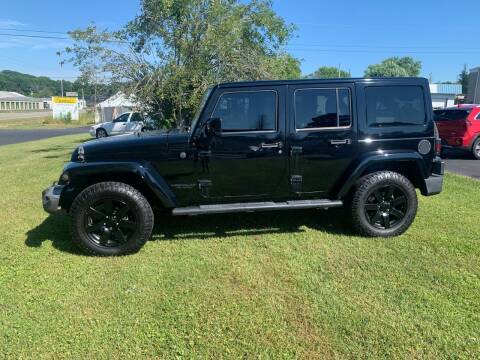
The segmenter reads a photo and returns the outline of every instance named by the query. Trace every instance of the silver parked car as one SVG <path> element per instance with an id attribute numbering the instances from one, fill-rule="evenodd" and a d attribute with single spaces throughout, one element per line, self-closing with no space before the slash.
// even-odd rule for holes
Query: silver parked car
<path id="1" fill-rule="evenodd" d="M 126 112 L 110 122 L 106 122 L 94 125 L 90 129 L 90 134 L 92 137 L 99 138 L 116 135 L 133 133 L 146 130 L 147 129 L 152 129 L 153 125 L 153 120 L 144 117 L 141 113 L 135 112 Z"/>

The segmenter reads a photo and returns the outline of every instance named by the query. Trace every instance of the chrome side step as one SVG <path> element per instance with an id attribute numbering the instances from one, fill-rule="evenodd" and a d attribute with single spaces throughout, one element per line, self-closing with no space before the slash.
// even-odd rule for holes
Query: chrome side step
<path id="1" fill-rule="evenodd" d="M 339 200 L 330 200 L 322 199 L 320 200 L 297 200 L 282 202 L 265 202 L 243 203 L 220 204 L 195 206 L 187 207 L 181 207 L 173 209 L 172 213 L 177 216 L 184 215 L 199 215 L 204 214 L 227 213 L 243 212 L 266 211 L 280 210 L 303 209 L 315 208 L 320 209 L 325 209 L 342 206 L 343 202 Z"/>

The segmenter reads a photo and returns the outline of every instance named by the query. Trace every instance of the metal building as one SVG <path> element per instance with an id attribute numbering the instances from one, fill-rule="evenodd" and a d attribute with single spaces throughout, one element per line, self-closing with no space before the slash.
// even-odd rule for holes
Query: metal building
<path id="1" fill-rule="evenodd" d="M 462 93 L 462 86 L 459 84 L 441 84 L 431 83 L 430 88 L 432 100 L 432 105 L 434 109 L 438 109 L 450 107 L 455 105 L 455 101 L 458 95 Z"/>
<path id="2" fill-rule="evenodd" d="M 480 67 L 476 67 L 478 68 L 471 69 L 470 71 L 468 87 L 468 92 L 466 100 L 467 103 L 476 104 L 480 104 Z"/>
<path id="3" fill-rule="evenodd" d="M 14 92 L 0 91 L 0 111 L 27 111 L 44 110 L 44 104 L 42 99 L 39 99 L 25 96 L 21 94 Z"/>

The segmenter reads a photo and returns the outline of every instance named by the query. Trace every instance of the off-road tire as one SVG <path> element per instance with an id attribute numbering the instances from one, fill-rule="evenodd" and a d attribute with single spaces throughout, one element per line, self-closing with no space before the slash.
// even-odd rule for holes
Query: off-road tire
<path id="1" fill-rule="evenodd" d="M 154 224 L 154 215 L 151 207 L 148 201 L 138 190 L 131 186 L 120 182 L 102 182 L 93 185 L 82 191 L 75 199 L 72 205 L 69 213 L 71 218 L 70 229 L 73 242 L 85 252 L 92 255 L 103 256 L 120 256 L 135 253 L 148 241 L 151 236 Z M 131 233 L 127 241 L 116 246 L 103 246 L 92 240 L 87 231 L 87 213 L 95 203 L 101 202 L 105 199 L 119 201 L 127 205 L 127 207 L 136 218 L 135 229 Z"/>
<path id="2" fill-rule="evenodd" d="M 414 220 L 416 215 L 418 204 L 417 196 L 413 185 L 407 178 L 400 174 L 389 171 L 382 171 L 369 174 L 361 178 L 357 183 L 351 200 L 352 222 L 354 227 L 361 235 L 371 237 L 394 237 L 403 234 L 410 226 Z M 386 201 L 379 201 L 378 210 L 373 210 L 374 215 L 368 217 L 366 205 L 374 206 L 375 204 L 368 203 L 372 197 L 377 198 L 374 194 L 378 189 L 381 195 L 383 189 L 394 188 L 399 198 L 404 194 L 406 205 L 404 205 L 404 217 L 392 226 L 388 228 L 379 228 L 376 224 L 372 226 L 371 222 L 377 213 L 386 214 L 379 208 L 386 203 L 390 204 L 390 200 Z M 379 223 L 383 222 L 383 214 Z M 389 223 L 391 215 L 388 215 Z"/>
<path id="3" fill-rule="evenodd" d="M 473 142 L 472 149 L 472 154 L 475 160 L 480 160 L 480 137 L 479 137 Z"/>

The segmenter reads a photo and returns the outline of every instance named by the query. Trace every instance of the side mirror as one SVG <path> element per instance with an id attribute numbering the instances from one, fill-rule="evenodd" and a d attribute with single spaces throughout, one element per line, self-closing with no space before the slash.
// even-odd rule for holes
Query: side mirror
<path id="1" fill-rule="evenodd" d="M 222 132 L 222 123 L 220 118 L 211 118 L 207 120 L 206 125 L 206 132 L 211 136 L 215 136 L 220 137 Z"/>
<path id="2" fill-rule="evenodd" d="M 220 118 L 210 118 L 201 122 L 190 138 L 190 143 L 195 145 L 201 148 L 208 148 L 211 146 L 214 137 L 221 137 L 221 132 L 222 124 Z"/>

